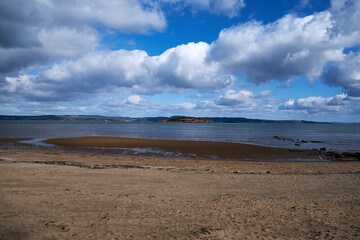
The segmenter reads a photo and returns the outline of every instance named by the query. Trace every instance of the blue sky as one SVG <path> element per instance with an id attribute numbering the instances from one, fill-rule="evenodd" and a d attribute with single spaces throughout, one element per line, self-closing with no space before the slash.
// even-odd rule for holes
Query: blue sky
<path id="1" fill-rule="evenodd" d="M 5 0 L 0 2 L 0 115 L 82 114 L 137 117 L 154 116 L 188 115 L 202 117 L 242 117 L 272 119 L 297 119 L 326 121 L 359 122 L 360 112 L 360 2 L 355 0 L 276 0 L 272 1 L 248 0 L 91 0 L 78 1 L 63 0 Z"/>

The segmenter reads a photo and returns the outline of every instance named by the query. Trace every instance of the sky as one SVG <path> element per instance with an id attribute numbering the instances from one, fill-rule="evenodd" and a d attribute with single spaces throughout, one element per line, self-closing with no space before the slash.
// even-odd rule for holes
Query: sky
<path id="1" fill-rule="evenodd" d="M 0 115 L 35 115 L 54 114 L 146 117 L 182 115 L 200 117 L 240 117 L 285 120 L 292 119 L 321 121 L 360 122 L 360 1 L 354 0 L 126 0 L 0 0 Z"/>

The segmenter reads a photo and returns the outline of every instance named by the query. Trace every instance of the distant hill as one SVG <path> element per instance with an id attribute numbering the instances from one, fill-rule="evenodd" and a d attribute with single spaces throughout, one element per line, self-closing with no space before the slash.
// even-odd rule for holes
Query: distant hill
<path id="1" fill-rule="evenodd" d="M 292 123 L 296 124 L 319 123 L 329 123 L 327 122 L 304 121 L 302 120 L 273 120 L 255 119 L 251 119 L 239 117 L 208 117 L 200 118 L 185 116 L 159 117 L 144 117 L 140 118 L 122 117 L 111 117 L 95 115 L 51 115 L 29 116 L 12 116 L 0 115 L 0 120 L 2 123 L 23 122 L 33 122 L 60 123 L 125 123 L 146 123 L 169 122 L 212 123 L 212 122 L 217 123 Z"/>
<path id="2" fill-rule="evenodd" d="M 25 121 L 36 122 L 40 121 L 53 122 L 90 122 L 88 123 L 95 122 L 102 122 L 125 123 L 129 123 L 150 122 L 156 122 L 162 120 L 169 119 L 166 117 L 145 117 L 141 118 L 119 117 L 113 117 L 94 115 L 51 115 L 29 116 L 8 116 L 0 115 L 0 121 Z"/>
<path id="3" fill-rule="evenodd" d="M 294 123 L 298 124 L 305 123 L 330 123 L 328 122 L 317 122 L 313 121 L 295 120 L 273 120 L 255 119 L 249 119 L 240 117 L 234 118 L 220 117 L 216 117 L 214 118 L 208 118 L 211 119 L 213 122 L 218 123 Z"/>
<path id="4" fill-rule="evenodd" d="M 215 123 L 212 120 L 208 119 L 201 118 L 189 117 L 183 117 L 179 116 L 181 117 L 172 117 L 168 119 L 158 121 L 158 123 Z"/>

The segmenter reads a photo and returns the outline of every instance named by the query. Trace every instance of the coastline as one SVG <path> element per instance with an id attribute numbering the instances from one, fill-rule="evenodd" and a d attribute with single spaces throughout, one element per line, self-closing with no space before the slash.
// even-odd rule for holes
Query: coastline
<path id="1" fill-rule="evenodd" d="M 360 233 L 360 206 L 359 161 L 337 162 L 269 162 L 247 161 L 221 161 L 163 158 L 108 156 L 10 148 L 0 147 L 0 239 L 83 239 L 87 238 L 120 239 L 257 239 L 265 238 L 300 239 L 357 239 Z"/>
<path id="2" fill-rule="evenodd" d="M 293 149 L 262 146 L 242 143 L 222 142 L 205 141 L 173 140 L 147 139 L 99 136 L 95 137 L 91 137 L 56 138 L 52 139 L 44 138 L 0 138 L 0 146 L 4 147 L 28 149 L 47 150 L 61 152 L 118 156 L 150 157 L 159 158 L 175 158 L 205 160 L 234 161 L 360 161 L 360 152 L 353 153 L 328 151 L 323 149 Z"/>

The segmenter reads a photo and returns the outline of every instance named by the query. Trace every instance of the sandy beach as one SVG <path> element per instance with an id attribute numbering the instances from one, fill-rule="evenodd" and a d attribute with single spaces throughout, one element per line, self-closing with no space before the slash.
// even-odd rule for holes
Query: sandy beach
<path id="1" fill-rule="evenodd" d="M 360 161 L 336 162 L 276 162 L 242 161 L 219 161 L 99 155 L 66 153 L 1 147 L 0 152 L 0 239 L 358 239 L 360 232 Z M 115 142 L 102 139 L 105 146 Z M 75 139 L 76 145 L 85 139 Z M 277 149 L 276 153 L 281 155 L 283 150 Z"/>

